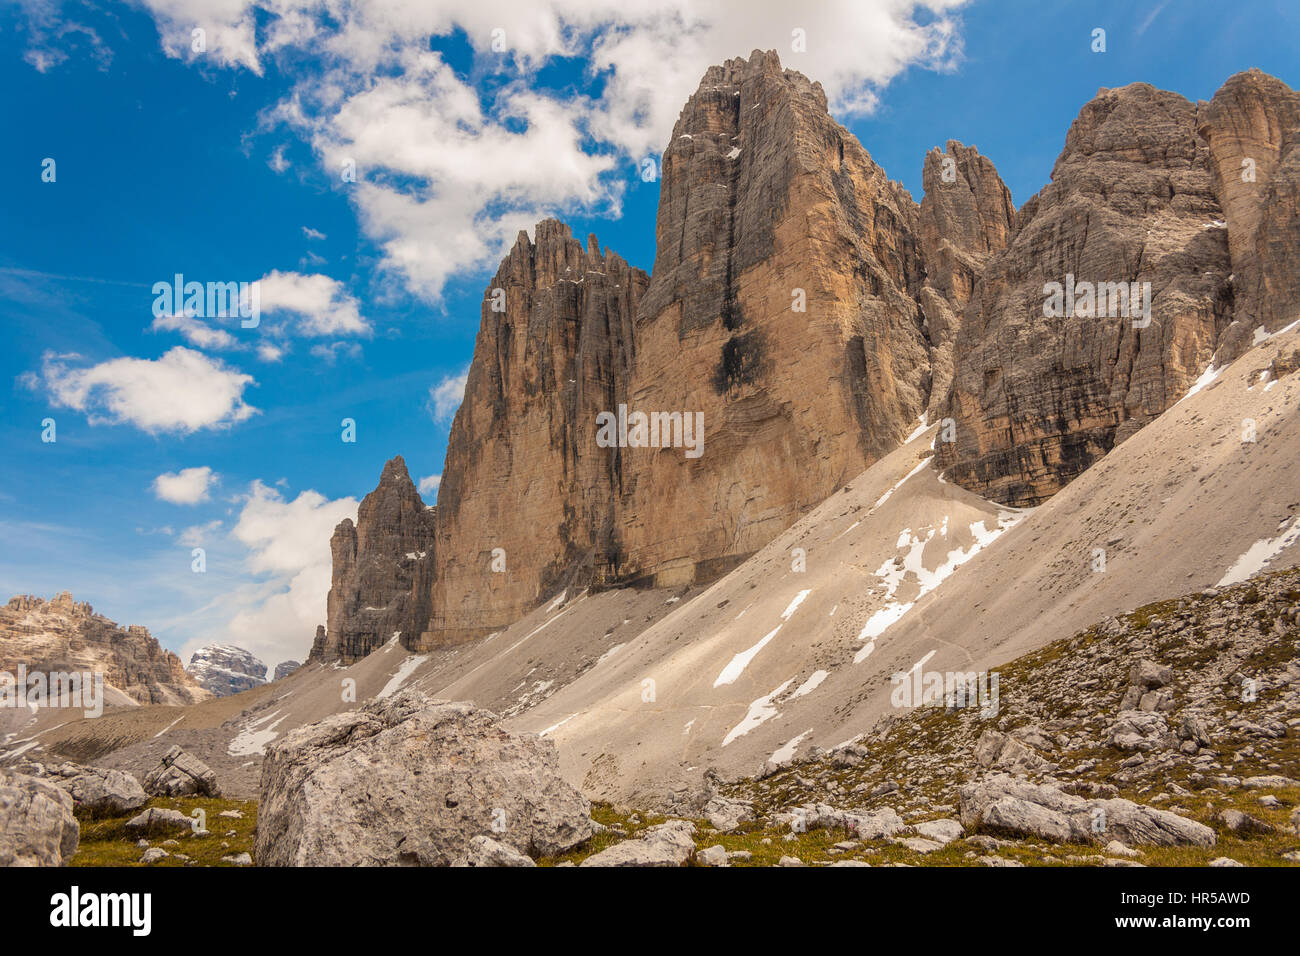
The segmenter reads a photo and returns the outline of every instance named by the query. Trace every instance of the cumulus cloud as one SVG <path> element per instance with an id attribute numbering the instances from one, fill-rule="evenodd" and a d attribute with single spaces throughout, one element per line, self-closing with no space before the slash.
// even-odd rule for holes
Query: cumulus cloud
<path id="1" fill-rule="evenodd" d="M 368 335 L 371 327 L 361 315 L 357 300 L 347 292 L 339 281 L 325 275 L 273 271 L 258 281 L 261 313 L 265 315 L 286 314 L 292 317 L 293 329 L 304 336 Z"/>
<path id="2" fill-rule="evenodd" d="M 197 504 L 207 498 L 209 490 L 218 477 L 209 466 L 202 466 L 183 469 L 177 472 L 165 473 L 156 477 L 152 486 L 155 495 L 160 499 L 174 504 L 187 505 Z"/>
<path id="3" fill-rule="evenodd" d="M 40 375 L 27 377 L 28 384 L 44 387 L 52 404 L 84 413 L 92 424 L 131 424 L 149 433 L 172 432 L 187 434 L 202 429 L 228 426 L 245 420 L 258 411 L 244 402 L 243 392 L 255 379 L 199 352 L 177 345 L 158 359 L 118 358 L 87 367 L 73 366 L 78 356 L 46 353 Z"/>
<path id="4" fill-rule="evenodd" d="M 458 375 L 445 377 L 437 384 L 429 389 L 429 408 L 435 420 L 441 423 L 449 422 L 453 418 L 463 399 L 467 382 L 468 368 Z"/>
<path id="5" fill-rule="evenodd" d="M 156 317 L 150 326 L 150 330 L 156 332 L 172 331 L 177 332 L 188 342 L 198 348 L 217 350 L 231 350 L 239 347 L 239 343 L 229 332 L 212 326 L 201 320 L 191 316 L 176 314 L 165 314 Z"/>
<path id="6" fill-rule="evenodd" d="M 945 69 L 961 54 L 956 10 L 968 0 L 829 0 L 795 7 L 786 0 L 534 0 L 523 17 L 516 0 L 361 0 L 323 4 L 316 0 L 144 0 L 157 22 L 167 53 L 193 59 L 189 40 L 194 24 L 206 25 L 207 59 L 262 74 L 267 62 L 283 54 L 302 78 L 293 92 L 266 116 L 267 125 L 286 125 L 311 144 L 324 170 L 335 183 L 344 164 L 355 164 L 356 181 L 347 186 L 363 229 L 384 249 L 383 266 L 401 276 L 412 291 L 436 301 L 449 278 L 489 265 L 505 251 L 517 232 L 546 215 L 574 212 L 618 216 L 624 187 L 641 159 L 661 152 L 679 111 L 709 65 L 758 49 L 776 49 L 785 64 L 824 84 L 833 111 L 843 117 L 873 110 L 882 88 L 911 65 Z M 449 37 L 460 30 L 473 46 L 478 60 L 470 76 L 494 75 L 490 94 L 451 68 L 429 45 L 429 37 Z M 581 89 L 556 90 L 538 82 L 539 71 L 557 57 L 575 57 L 587 68 Z"/>
<path id="7" fill-rule="evenodd" d="M 418 491 L 423 496 L 436 495 L 441 483 L 441 473 L 423 477 L 418 480 Z"/>

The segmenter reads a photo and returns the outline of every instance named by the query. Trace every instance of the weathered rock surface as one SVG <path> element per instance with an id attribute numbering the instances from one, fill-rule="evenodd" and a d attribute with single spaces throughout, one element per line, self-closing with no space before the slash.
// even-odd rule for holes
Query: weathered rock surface
<path id="1" fill-rule="evenodd" d="M 229 696 L 248 690 L 266 683 L 267 666 L 251 652 L 233 645 L 217 643 L 201 648 L 192 654 L 187 671 L 200 685 L 217 697 Z"/>
<path id="2" fill-rule="evenodd" d="M 199 795 L 213 797 L 221 796 L 221 791 L 214 772 L 204 763 L 178 746 L 173 746 L 163 756 L 158 766 L 145 777 L 144 788 L 147 793 L 160 796 Z"/>
<path id="3" fill-rule="evenodd" d="M 295 672 L 298 668 L 302 666 L 300 662 L 295 660 L 288 660 L 280 663 L 275 667 L 272 679 L 274 681 L 280 680 Z"/>
<path id="4" fill-rule="evenodd" d="M 648 278 L 590 235 L 585 249 L 558 220 L 539 222 L 532 240 L 523 232 L 485 292 L 480 328 L 462 402 L 451 429 L 438 497 L 437 568 L 432 590 L 432 621 L 414 648 L 455 643 L 509 625 L 542 600 L 564 590 L 617 580 L 623 572 L 615 505 L 623 482 L 625 449 L 597 447 L 596 416 L 629 401 L 629 371 L 636 350 L 633 321 Z"/>
<path id="5" fill-rule="evenodd" d="M 1279 79 L 1254 69 L 1233 75 L 1199 111 L 1199 133 L 1209 144 L 1214 188 L 1226 218 L 1234 289 L 1233 323 L 1225 333 L 1218 357 L 1220 363 L 1235 357 L 1253 344 L 1257 328 L 1271 333 L 1300 318 L 1296 303 L 1300 300 L 1300 149 L 1300 95 Z"/>
<path id="6" fill-rule="evenodd" d="M 926 414 L 930 422 L 938 421 L 946 403 L 953 376 L 953 349 L 962 313 L 969 302 L 990 258 L 1005 248 L 1014 229 L 1015 210 L 1010 193 L 990 160 L 973 148 L 951 139 L 943 152 L 934 148 L 926 155 L 923 171 L 924 196 L 921 202 L 918 227 L 926 278 L 919 297 L 929 341 L 932 384 Z"/>
<path id="7" fill-rule="evenodd" d="M 38 764 L 24 767 L 23 771 L 54 784 L 65 791 L 73 798 L 75 806 L 95 813 L 120 814 L 141 807 L 147 800 L 147 795 L 135 777 L 121 770 L 65 763 L 57 768 L 47 768 Z"/>
<path id="8" fill-rule="evenodd" d="M 684 107 L 663 156 L 655 266 L 636 320 L 636 356 L 629 395 L 636 409 L 702 412 L 706 435 L 702 457 L 686 458 L 680 450 L 624 450 L 623 574 L 666 585 L 709 580 L 739 563 L 912 431 L 930 396 L 929 354 L 917 297 L 924 277 L 918 237 L 919 207 L 903 187 L 886 176 L 853 136 L 831 119 L 821 85 L 781 66 L 775 52 L 758 52 L 711 68 Z"/>
<path id="9" fill-rule="evenodd" d="M 955 345 L 956 363 L 948 413 L 956 422 L 955 442 L 939 443 L 937 460 L 951 479 L 987 497 L 1018 506 L 1037 504 L 1057 491 L 1115 445 L 1182 397 L 1208 364 L 1231 317 L 1230 260 L 1224 214 L 1213 187 L 1209 146 L 1197 130 L 1198 109 L 1183 97 L 1140 83 L 1098 93 L 1073 122 L 1049 184 L 1019 210 L 1011 243 L 991 260 L 965 311 Z M 1046 284 L 1107 283 L 1097 301 L 1087 303 L 1079 286 L 1072 315 L 1045 317 Z M 1150 325 L 1139 309 L 1122 303 L 1119 288 L 1150 282 Z"/>
<path id="10" fill-rule="evenodd" d="M 127 833 L 134 836 L 171 834 L 172 835 L 193 831 L 195 819 L 186 816 L 178 810 L 168 808 L 150 807 L 127 822 L 124 826 Z"/>
<path id="11" fill-rule="evenodd" d="M 79 825 L 73 815 L 73 799 L 65 791 L 44 780 L 9 770 L 0 769 L 0 866 L 61 866 L 76 852 L 79 839 Z"/>
<path id="12" fill-rule="evenodd" d="M 664 156 L 653 280 L 589 238 L 585 250 L 564 225 L 549 219 L 521 236 L 486 290 L 475 355 L 451 434 L 439 494 L 428 626 L 415 638 L 413 624 L 385 621 L 408 649 L 424 650 L 482 636 L 506 626 L 545 600 L 589 586 L 645 582 L 667 586 L 711 580 L 735 566 L 908 434 L 936 396 L 931 364 L 938 362 L 940 391 L 946 390 L 958 313 L 987 257 L 1005 244 L 1012 214 L 1009 194 L 989 162 L 957 142 L 949 145 L 958 174 L 921 207 L 877 166 L 855 138 L 830 118 L 821 86 L 782 66 L 773 52 L 711 68 L 683 110 Z M 597 416 L 620 408 L 635 413 L 677 415 L 678 447 L 605 447 L 597 442 Z M 357 615 L 356 602 L 332 597 L 326 638 L 312 656 L 328 660 Z M 356 561 L 345 522 L 334 541 L 336 580 Z M 688 454 L 682 416 L 703 422 L 699 456 Z M 340 655 L 348 661 L 376 646 L 375 626 Z"/>
<path id="13" fill-rule="evenodd" d="M 536 867 L 536 863 L 529 857 L 519 852 L 512 847 L 501 843 L 485 835 L 471 837 L 465 858 L 457 865 L 468 867 L 499 867 L 522 868 Z"/>
<path id="14" fill-rule="evenodd" d="M 624 841 L 590 856 L 581 863 L 581 867 L 678 867 L 690 860 L 695 851 L 694 837 L 695 827 L 690 821 L 673 820 L 646 829 L 638 839 Z"/>
<path id="15" fill-rule="evenodd" d="M 522 854 L 555 855 L 588 839 L 593 832 L 588 801 L 560 778 L 553 744 L 543 738 L 502 732 L 494 714 L 465 703 L 434 702 L 410 688 L 355 711 L 338 714 L 293 731 L 269 747 L 263 763 L 256 850 L 260 865 L 452 865 L 467 855 L 473 837 L 486 835 Z"/>
<path id="16" fill-rule="evenodd" d="M 982 828 L 995 832 L 1035 836 L 1053 841 L 1090 843 L 1117 840 L 1128 845 L 1190 845 L 1208 847 L 1216 843 L 1215 831 L 1204 825 L 1172 813 L 1122 799 L 1088 800 L 1047 784 L 1035 784 L 1006 775 L 998 775 L 959 787 L 961 823 L 969 829 Z"/>
<path id="17" fill-rule="evenodd" d="M 425 628 L 430 615 L 430 593 L 434 562 L 434 511 L 425 506 L 400 455 L 386 462 L 378 486 L 361 501 L 355 526 L 350 518 L 339 523 L 331 539 L 332 579 L 327 604 L 327 626 L 324 633 L 318 632 L 309 660 L 352 662 L 401 634 L 410 642 Z"/>
<path id="18" fill-rule="evenodd" d="M 141 704 L 186 704 L 206 699 L 212 696 L 186 673 L 178 656 L 165 650 L 144 626 L 121 627 L 95 611 L 88 603 L 76 602 L 67 591 L 49 600 L 26 595 L 13 597 L 0 611 L 0 670 L 15 674 L 20 664 L 25 664 L 29 672 L 56 673 L 102 673 L 105 682 Z"/>

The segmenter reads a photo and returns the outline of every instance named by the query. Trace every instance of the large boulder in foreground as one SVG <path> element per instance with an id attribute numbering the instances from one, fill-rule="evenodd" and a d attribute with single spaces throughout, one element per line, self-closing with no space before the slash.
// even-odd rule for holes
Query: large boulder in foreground
<path id="1" fill-rule="evenodd" d="M 1216 844 L 1216 834 L 1211 828 L 1182 816 L 1123 799 L 1090 800 L 1067 793 L 1049 784 L 1035 784 L 1006 775 L 998 775 L 959 787 L 961 824 L 968 829 L 980 829 L 1020 836 L 1034 836 L 1057 842 L 1102 843 L 1116 839 L 1128 845 L 1178 846 L 1185 845 L 1208 847 Z"/>
<path id="2" fill-rule="evenodd" d="M 578 845 L 593 835 L 589 801 L 560 777 L 554 744 L 530 734 L 511 735 L 500 728 L 497 715 L 464 702 L 436 701 L 413 689 L 371 703 L 359 710 L 337 714 L 291 732 L 268 748 L 263 764 L 255 856 L 262 866 L 453 865 L 465 858 L 474 837 L 484 835 L 525 855 L 554 855 Z"/>
<path id="3" fill-rule="evenodd" d="M 0 770 L 0 867 L 21 866 L 61 866 L 76 852 L 79 840 L 79 825 L 73 814 L 73 799 L 68 793 L 49 782 L 9 770 Z"/>

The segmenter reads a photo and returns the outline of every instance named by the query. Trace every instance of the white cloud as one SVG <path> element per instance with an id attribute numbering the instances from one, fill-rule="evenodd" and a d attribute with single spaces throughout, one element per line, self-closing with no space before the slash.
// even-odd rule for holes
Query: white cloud
<path id="1" fill-rule="evenodd" d="M 239 347 L 238 341 L 227 331 L 213 327 L 194 317 L 177 314 L 166 314 L 155 317 L 149 329 L 154 332 L 171 331 L 178 332 L 188 342 L 198 348 L 221 350 L 231 350 Z"/>
<path id="2" fill-rule="evenodd" d="M 22 59 L 39 72 L 46 73 L 67 61 L 69 51 L 88 54 L 101 70 L 107 69 L 112 59 L 112 52 L 92 27 L 66 18 L 61 0 L 19 0 L 18 7 L 23 18 L 22 28 L 26 31 L 28 45 Z"/>
<path id="3" fill-rule="evenodd" d="M 285 353 L 285 349 L 279 346 L 269 343 L 261 343 L 257 349 L 257 355 L 259 359 L 265 362 L 271 363 L 280 361 Z"/>
<path id="4" fill-rule="evenodd" d="M 291 499 L 259 480 L 250 485 L 228 539 L 241 552 L 229 554 L 229 561 L 239 567 L 229 589 L 199 615 L 205 623 L 190 626 L 192 637 L 180 650 L 183 660 L 198 647 L 214 642 L 231 643 L 249 650 L 271 665 L 289 658 L 303 660 L 318 624 L 325 624 L 327 599 L 331 578 L 330 540 L 336 525 L 345 518 L 356 519 L 358 501 L 350 497 L 332 500 L 310 489 Z M 182 534 L 195 544 L 209 547 L 209 572 L 218 572 L 221 561 L 213 556 L 224 553 L 214 538 L 220 526 L 215 523 L 188 529 Z"/>
<path id="5" fill-rule="evenodd" d="M 708 66 L 761 49 L 776 49 L 785 65 L 822 82 L 837 116 L 867 113 L 875 107 L 880 90 L 910 65 L 944 69 L 961 53 L 955 11 L 968 0 L 825 0 L 796 7 L 787 0 L 534 0 L 522 16 L 517 0 L 352 0 L 144 0 L 153 12 L 168 54 L 193 60 L 188 41 L 193 24 L 206 24 L 209 59 L 261 73 L 267 60 L 283 53 L 301 78 L 294 93 L 267 114 L 268 125 L 283 123 L 308 140 L 333 183 L 345 159 L 356 163 L 357 181 L 346 187 L 366 233 L 382 245 L 384 264 L 417 293 L 436 301 L 448 279 L 494 264 L 518 233 L 546 215 L 576 212 L 617 216 L 625 186 L 640 160 L 663 150 L 679 111 Z M 478 56 L 470 76 L 493 75 L 498 82 L 487 97 L 428 48 L 430 36 L 448 36 L 462 29 Z M 576 56 L 586 63 L 589 95 L 538 86 L 537 71 L 555 56 Z M 496 28 L 505 29 L 506 53 L 491 50 Z M 792 49 L 792 31 L 806 34 L 806 52 Z"/>
<path id="6" fill-rule="evenodd" d="M 437 384 L 429 389 L 429 408 L 435 420 L 439 422 L 448 422 L 453 418 L 463 399 L 467 381 L 468 369 L 458 375 L 445 377 Z"/>
<path id="7" fill-rule="evenodd" d="M 290 501 L 274 488 L 256 480 L 252 485 L 231 535 L 251 550 L 249 566 L 254 573 L 294 574 L 323 562 L 328 567 L 330 563 L 329 542 L 335 526 L 344 518 L 356 516 L 357 501 L 351 497 L 332 501 L 313 490 L 304 491 Z"/>
<path id="8" fill-rule="evenodd" d="M 188 547 L 201 546 L 211 541 L 222 527 L 222 521 L 218 518 L 204 524 L 185 527 L 178 536 L 178 542 L 182 545 Z"/>
<path id="9" fill-rule="evenodd" d="M 313 228 L 303 225 L 302 230 L 305 237 L 311 240 L 323 240 L 327 238 L 326 234 Z"/>
<path id="10" fill-rule="evenodd" d="M 296 318 L 295 327 L 299 334 L 310 336 L 322 336 L 346 334 L 369 334 L 370 327 L 360 314 L 358 301 L 347 293 L 340 282 L 326 275 L 273 271 L 258 281 L 261 314 L 290 313 Z"/>
<path id="11" fill-rule="evenodd" d="M 182 469 L 178 472 L 161 474 L 155 478 L 152 487 L 156 496 L 160 499 L 174 504 L 193 505 L 207 498 L 209 489 L 218 477 L 209 466 Z"/>
<path id="12" fill-rule="evenodd" d="M 417 485 L 419 493 L 423 496 L 436 495 L 441 483 L 441 473 L 420 478 Z"/>
<path id="13" fill-rule="evenodd" d="M 291 165 L 284 156 L 285 148 L 282 144 L 274 149 L 268 161 L 268 165 L 275 173 L 284 173 Z"/>
<path id="14" fill-rule="evenodd" d="M 85 413 L 92 424 L 128 423 L 151 433 L 166 432 L 191 433 L 200 429 L 227 426 L 246 420 L 257 411 L 242 400 L 245 388 L 254 382 L 252 377 L 194 350 L 176 346 L 157 359 L 118 358 L 87 367 L 74 367 L 68 363 L 79 356 L 46 354 L 40 376 L 27 379 L 44 385 L 53 404 Z"/>

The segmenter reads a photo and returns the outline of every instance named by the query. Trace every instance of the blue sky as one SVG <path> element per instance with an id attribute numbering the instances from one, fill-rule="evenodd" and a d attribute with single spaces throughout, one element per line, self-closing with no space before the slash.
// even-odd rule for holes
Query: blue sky
<path id="1" fill-rule="evenodd" d="M 642 182 L 637 163 L 662 149 L 680 106 L 709 64 L 763 46 L 826 86 L 834 113 L 918 200 L 924 152 L 954 137 L 992 157 L 1019 206 L 1045 183 L 1071 120 L 1099 88 L 1141 81 L 1206 100 L 1230 74 L 1255 65 L 1297 85 L 1300 4 L 1127 1 L 1088 3 L 827 0 L 811 13 L 774 1 L 584 0 L 348 3 L 179 0 L 117 4 L 24 0 L 1 9 L 5 197 L 0 204 L 0 315 L 8 344 L 0 358 L 0 593 L 72 593 L 121 623 L 142 623 L 183 656 L 209 640 L 240 642 L 270 663 L 303 654 L 324 614 L 329 531 L 376 482 L 384 460 L 400 452 L 432 502 L 460 377 L 471 358 L 484 285 L 519 228 L 554 213 L 648 271 L 653 263 L 657 182 Z M 178 273 L 193 281 L 263 281 L 260 327 L 203 316 L 155 317 L 153 285 Z M 793 28 L 806 29 L 808 52 L 790 50 Z M 356 443 L 340 441 L 342 419 L 356 420 Z M 1090 51 L 1095 27 L 1106 29 L 1106 53 Z M 206 572 L 191 570 L 194 546 L 206 549 Z M 54 418 L 57 441 L 42 442 L 42 421 Z M 346 159 L 357 163 L 356 183 L 339 175 Z M 41 179 L 46 158 L 55 160 L 53 183 Z"/>

